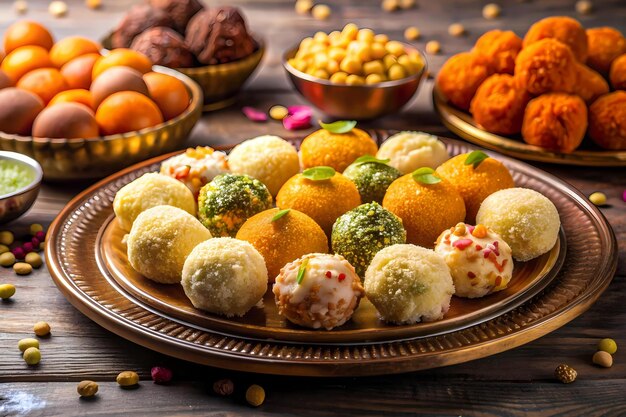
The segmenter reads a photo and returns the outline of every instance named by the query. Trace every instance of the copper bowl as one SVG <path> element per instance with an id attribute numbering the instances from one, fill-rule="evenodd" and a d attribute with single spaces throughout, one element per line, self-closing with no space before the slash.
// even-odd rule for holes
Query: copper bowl
<path id="1" fill-rule="evenodd" d="M 203 99 L 202 90 L 192 79 L 172 69 L 156 66 L 152 70 L 174 76 L 183 82 L 188 90 L 191 98 L 189 105 L 183 113 L 176 117 L 163 123 L 137 131 L 101 137 L 68 139 L 37 138 L 29 136 L 22 136 L 0 132 L 0 150 L 9 150 L 30 156 L 40 163 L 43 169 L 44 179 L 50 181 L 59 181 L 102 178 L 132 164 L 179 148 L 187 138 L 190 132 L 201 116 Z"/>
<path id="2" fill-rule="evenodd" d="M 299 93 L 312 104 L 330 116 L 339 119 L 350 119 L 363 120 L 376 118 L 399 111 L 415 94 L 426 71 L 427 64 L 424 55 L 408 44 L 403 44 L 405 49 L 418 52 L 423 59 L 424 65 L 420 72 L 411 76 L 398 80 L 383 82 L 371 85 L 354 85 L 336 84 L 324 79 L 318 78 L 300 71 L 290 65 L 287 61 L 295 56 L 298 47 L 291 48 L 283 56 L 282 63 L 291 81 Z"/>
<path id="3" fill-rule="evenodd" d="M 0 195 L 0 224 L 8 222 L 24 214 L 33 204 L 39 192 L 43 173 L 40 164 L 32 158 L 18 153 L 12 152 L 0 151 L 0 160 L 7 160 L 27 167 L 33 174 L 33 180 L 26 186 L 4 195 Z"/>

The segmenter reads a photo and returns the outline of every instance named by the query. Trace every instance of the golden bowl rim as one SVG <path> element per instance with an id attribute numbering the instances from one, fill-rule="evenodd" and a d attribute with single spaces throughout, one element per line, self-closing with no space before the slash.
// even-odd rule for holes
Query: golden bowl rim
<path id="1" fill-rule="evenodd" d="M 88 138 L 54 138 L 25 136 L 0 132 L 0 138 L 14 141 L 42 144 L 73 144 L 87 142 L 106 142 L 149 134 L 149 133 L 162 130 L 174 125 L 187 118 L 200 109 L 203 104 L 203 92 L 199 85 L 188 76 L 174 69 L 153 64 L 152 71 L 173 76 L 183 82 L 191 94 L 191 99 L 186 109 L 179 115 L 173 118 L 153 126 L 147 127 L 143 129 L 111 135 L 100 136 Z"/>
<path id="2" fill-rule="evenodd" d="M 424 64 L 421 70 L 415 74 L 398 80 L 384 81 L 379 83 L 366 85 L 354 85 L 333 83 L 329 80 L 316 77 L 298 70 L 289 64 L 287 60 L 294 56 L 298 49 L 301 41 L 299 43 L 287 49 L 283 54 L 281 60 L 284 69 L 294 76 L 298 78 L 306 81 L 331 87 L 342 87 L 360 89 L 370 90 L 392 88 L 402 86 L 411 82 L 415 81 L 419 82 L 428 69 L 428 62 L 424 53 L 411 44 L 405 42 L 395 41 L 400 43 L 407 49 L 418 53 L 423 60 Z"/>
<path id="3" fill-rule="evenodd" d="M 27 155 L 18 152 L 10 151 L 0 150 L 0 159 L 17 161 L 28 166 L 35 174 L 35 178 L 26 186 L 6 194 L 0 194 L 0 201 L 1 201 L 27 193 L 36 189 L 40 186 L 43 179 L 43 169 L 39 162 Z"/>

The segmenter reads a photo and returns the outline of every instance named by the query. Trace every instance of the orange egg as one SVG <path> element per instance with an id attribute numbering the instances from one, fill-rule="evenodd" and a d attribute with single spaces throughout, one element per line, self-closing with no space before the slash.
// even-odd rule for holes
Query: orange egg
<path id="1" fill-rule="evenodd" d="M 55 95 L 49 103 L 48 106 L 52 106 L 61 103 L 65 103 L 70 102 L 82 104 L 89 108 L 93 110 L 94 108 L 94 104 L 92 95 L 90 91 L 83 89 L 72 89 L 70 90 L 63 91 Z"/>
<path id="2" fill-rule="evenodd" d="M 92 73 L 93 67 L 96 61 L 101 58 L 101 54 L 90 53 L 89 54 L 83 55 L 73 59 L 64 65 L 60 70 L 70 88 L 75 89 L 89 89 L 92 81 Z"/>
<path id="3" fill-rule="evenodd" d="M 101 46 L 95 42 L 87 38 L 76 36 L 72 36 L 61 40 L 54 44 L 50 50 L 50 58 L 55 67 L 60 68 L 73 59 L 80 56 L 93 53 L 99 53 Z"/>
<path id="4" fill-rule="evenodd" d="M 143 78 L 148 87 L 149 92 L 151 97 L 159 107 L 165 120 L 171 119 L 181 114 L 189 106 L 190 96 L 188 90 L 182 81 L 173 76 L 165 74 L 153 72 L 144 74 Z"/>
<path id="5" fill-rule="evenodd" d="M 125 66 L 130 67 L 144 74 L 152 70 L 152 63 L 149 58 L 143 54 L 127 48 L 119 48 L 112 51 L 97 61 L 93 68 L 92 77 L 94 80 L 103 72 L 107 69 L 117 66 Z"/>
<path id="6" fill-rule="evenodd" d="M 16 86 L 21 89 L 36 93 L 46 104 L 57 94 L 67 89 L 67 85 L 64 78 L 59 71 L 53 68 L 40 68 L 29 72 L 22 77 L 18 82 Z"/>
<path id="7" fill-rule="evenodd" d="M 139 130 L 159 124 L 163 122 L 163 117 L 158 107 L 151 99 L 140 93 L 132 91 L 121 91 L 113 94 L 105 99 L 98 108 L 96 114 L 96 118 L 101 130 L 104 135 L 109 135 Z"/>
<path id="8" fill-rule="evenodd" d="M 41 68 L 52 67 L 53 65 L 47 50 L 39 46 L 24 46 L 16 49 L 7 55 L 0 66 L 0 67 L 11 79 L 15 83 L 25 74 L 35 69 Z"/>
<path id="9" fill-rule="evenodd" d="M 49 31 L 43 26 L 36 22 L 26 20 L 22 20 L 14 23 L 7 28 L 4 35 L 3 43 L 4 49 L 7 54 L 20 47 L 25 46 L 39 46 L 47 50 L 50 50 L 54 43 L 53 38 Z"/>

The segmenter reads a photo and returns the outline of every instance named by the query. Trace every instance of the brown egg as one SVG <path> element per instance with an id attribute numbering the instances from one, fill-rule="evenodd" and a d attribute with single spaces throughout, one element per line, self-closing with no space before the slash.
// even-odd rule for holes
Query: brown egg
<path id="1" fill-rule="evenodd" d="M 13 83 L 11 79 L 4 71 L 0 70 L 0 89 L 2 89 L 13 86 Z"/>
<path id="2" fill-rule="evenodd" d="M 37 116 L 44 108 L 44 103 L 36 94 L 15 88 L 11 87 L 0 90 L 0 131 L 7 133 L 23 135 L 30 135 L 31 129 L 33 122 Z"/>
<path id="3" fill-rule="evenodd" d="M 117 92 L 126 91 L 134 91 L 143 94 L 150 98 L 148 87 L 142 77 L 141 73 L 131 68 L 121 67 L 113 67 L 100 74 L 98 78 L 93 81 L 90 90 L 92 94 L 95 108 L 97 108 L 104 99 Z"/>
<path id="4" fill-rule="evenodd" d="M 98 54 L 92 53 L 90 54 L 86 54 L 73 59 L 64 65 L 60 70 L 68 85 L 72 89 L 89 89 L 92 82 L 92 69 L 96 61 L 102 57 Z"/>
<path id="5" fill-rule="evenodd" d="M 91 138 L 99 136 L 99 128 L 92 111 L 82 104 L 72 103 L 60 103 L 45 109 L 38 115 L 33 124 L 33 137 L 60 138 Z"/>

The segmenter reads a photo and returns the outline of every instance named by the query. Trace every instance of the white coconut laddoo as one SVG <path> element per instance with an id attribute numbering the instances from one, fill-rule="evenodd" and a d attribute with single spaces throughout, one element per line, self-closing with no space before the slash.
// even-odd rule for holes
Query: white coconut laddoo
<path id="1" fill-rule="evenodd" d="M 268 273 L 262 255 L 248 242 L 226 237 L 209 239 L 195 247 L 186 260 L 183 269 L 181 283 L 185 293 L 195 307 L 209 312 L 229 316 L 242 316 L 261 301 L 267 289 L 268 281 Z"/>
<path id="2" fill-rule="evenodd" d="M 397 169 L 403 174 L 407 174 L 411 173 L 417 169 L 424 167 L 436 168 L 444 162 L 449 159 L 449 154 L 444 144 L 435 136 L 423 132 L 403 131 L 389 137 L 381 146 L 376 156 L 380 159 L 390 159 L 389 165 Z"/>
<path id="3" fill-rule="evenodd" d="M 177 207 L 195 216 L 196 212 L 196 206 L 195 199 L 191 191 L 181 182 L 171 177 L 155 173 L 147 173 L 121 188 L 116 194 L 113 204 L 113 208 L 118 220 L 120 227 L 126 231 L 130 231 L 134 221 L 140 213 L 149 208 L 161 205 L 167 205 Z"/>
<path id="4" fill-rule="evenodd" d="M 127 253 L 129 261 L 132 267 L 147 278 L 160 283 L 171 284 L 180 282 L 185 260 L 194 247 L 199 243 L 212 238 L 211 234 L 196 218 L 185 211 L 173 206 L 162 205 L 149 208 L 138 215 L 134 222 L 127 239 Z"/>
<path id="5" fill-rule="evenodd" d="M 365 291 L 367 297 L 377 309 L 381 318 L 386 321 L 398 324 L 411 324 L 422 321 L 434 321 L 442 319 L 449 308 L 451 298 L 455 291 L 453 282 L 449 269 L 442 256 L 431 250 L 410 244 L 396 244 L 383 249 L 376 254 L 366 272 L 365 277 Z"/>
<path id="6" fill-rule="evenodd" d="M 460 223 L 453 227 L 443 232 L 436 241 L 435 252 L 443 256 L 450 270 L 454 283 L 456 296 L 471 298 L 476 298 L 505 289 L 512 278 L 513 268 L 513 261 L 509 245 L 498 235 L 481 224 L 473 226 L 464 223 Z"/>
<path id="7" fill-rule="evenodd" d="M 229 155 L 229 165 L 232 172 L 249 175 L 259 180 L 267 186 L 273 196 L 276 196 L 283 184 L 290 178 L 298 173 L 300 169 L 299 157 L 295 148 L 285 140 L 277 136 L 267 135 L 247 140 L 236 146 Z"/>
<path id="8" fill-rule="evenodd" d="M 273 287 L 273 291 L 280 314 L 284 316 L 291 322 L 302 326 L 316 329 L 323 328 L 327 330 L 340 326 L 350 319 L 364 294 L 364 290 L 354 268 L 346 259 L 339 255 L 315 253 L 306 255 L 284 266 L 279 274 Z M 300 282 L 298 282 L 299 271 L 303 271 Z"/>
<path id="9" fill-rule="evenodd" d="M 554 205 L 548 198 L 533 190 L 524 188 L 510 188 L 495 192 L 486 198 L 482 203 L 476 217 L 478 223 L 483 224 L 501 236 L 511 248 L 513 258 L 519 261 L 527 261 L 537 257 L 551 250 L 557 241 L 560 225 L 559 213 Z"/>

